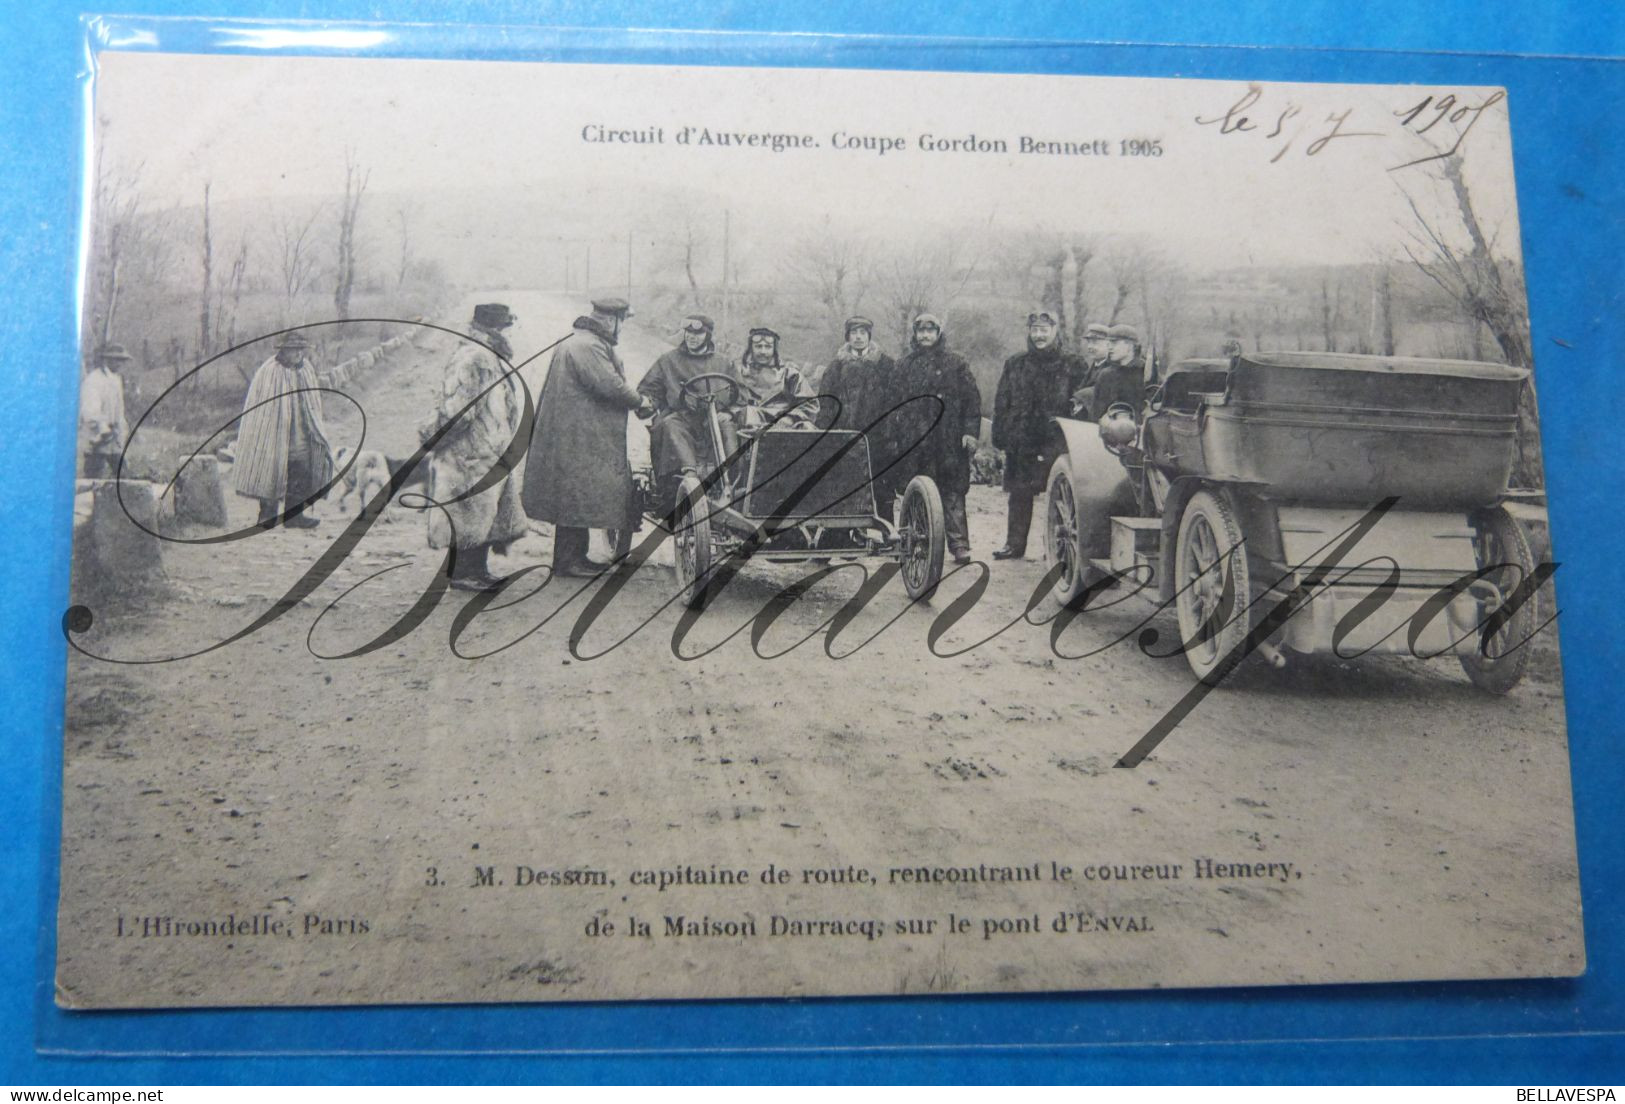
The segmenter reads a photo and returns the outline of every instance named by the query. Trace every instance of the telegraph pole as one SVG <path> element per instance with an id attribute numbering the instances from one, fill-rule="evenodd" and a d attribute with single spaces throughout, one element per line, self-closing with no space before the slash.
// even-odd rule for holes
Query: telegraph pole
<path id="1" fill-rule="evenodd" d="M 721 328 L 725 342 L 729 333 L 730 279 L 731 211 L 725 208 L 724 215 L 724 229 L 722 259 L 722 295 Z"/>

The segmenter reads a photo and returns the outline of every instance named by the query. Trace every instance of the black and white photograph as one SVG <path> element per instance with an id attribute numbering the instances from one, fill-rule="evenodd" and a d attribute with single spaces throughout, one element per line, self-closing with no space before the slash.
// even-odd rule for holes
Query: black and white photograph
<path id="1" fill-rule="evenodd" d="M 1516 110 L 1503 89 L 966 73 L 139 53 L 97 53 L 90 138 L 63 779 L 55 1000 L 70 1009 L 950 994 L 1561 977 L 1585 971 L 1554 573 L 1512 159 Z"/>

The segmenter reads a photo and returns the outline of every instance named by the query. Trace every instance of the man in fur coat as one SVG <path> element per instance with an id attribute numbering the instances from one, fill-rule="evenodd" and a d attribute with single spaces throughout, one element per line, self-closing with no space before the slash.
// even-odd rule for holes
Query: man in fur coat
<path id="1" fill-rule="evenodd" d="M 1051 418 L 1069 414 L 1071 383 L 1082 371 L 1081 362 L 1063 352 L 1060 341 L 1059 312 L 1040 309 L 1028 314 L 1027 350 L 1007 359 L 997 387 L 991 433 L 992 444 L 1005 452 L 1004 488 L 1008 496 L 1006 544 L 993 553 L 994 559 L 1024 559 L 1032 519 L 1035 496 L 1043 490 L 1054 455 L 1055 430 Z"/>
<path id="2" fill-rule="evenodd" d="M 516 319 L 505 304 L 477 304 L 466 341 L 460 342 L 444 370 L 441 391 L 430 419 L 419 425 L 419 439 L 425 442 L 442 427 L 451 426 L 434 446 L 430 463 L 430 498 L 436 503 L 428 512 L 428 537 L 431 548 L 454 548 L 449 585 L 464 590 L 487 590 L 500 582 L 489 570 L 488 556 L 493 545 L 500 551 L 527 532 L 516 478 L 503 459 L 520 428 L 522 410 L 517 381 L 509 366 L 513 353 L 503 333 Z M 472 495 L 467 494 L 496 467 L 504 473 L 500 481 Z"/>
<path id="3" fill-rule="evenodd" d="M 900 390 L 895 361 L 873 343 L 873 321 L 857 315 L 845 323 L 845 342 L 832 363 L 825 369 L 818 387 L 820 395 L 819 427 L 864 432 L 868 442 L 877 512 L 889 521 L 893 518 L 895 498 L 901 489 L 896 462 L 901 452 L 897 438 L 905 411 L 895 410 L 908 397 Z"/>
<path id="4" fill-rule="evenodd" d="M 899 364 L 900 387 L 907 395 L 935 400 L 910 403 L 903 441 L 919 441 L 899 462 L 899 482 L 904 485 L 915 474 L 926 474 L 936 482 L 943 501 L 947 548 L 958 565 L 971 562 L 966 499 L 970 481 L 971 457 L 978 444 L 981 426 L 981 395 L 966 360 L 949 350 L 942 320 L 932 313 L 921 313 L 912 324 L 911 349 Z"/>

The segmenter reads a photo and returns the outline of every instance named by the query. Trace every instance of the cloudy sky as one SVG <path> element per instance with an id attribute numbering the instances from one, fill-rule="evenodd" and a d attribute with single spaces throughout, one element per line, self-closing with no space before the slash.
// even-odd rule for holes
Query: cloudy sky
<path id="1" fill-rule="evenodd" d="M 341 188 L 345 150 L 371 169 L 372 191 L 444 198 L 460 188 L 521 189 L 534 198 L 567 194 L 566 209 L 635 207 L 641 189 L 666 186 L 704 190 L 741 209 L 801 222 L 824 219 L 881 238 L 902 225 L 1028 227 L 1153 233 L 1198 268 L 1257 263 L 1340 263 L 1397 255 L 1407 215 L 1401 184 L 1431 213 L 1449 198 L 1423 167 L 1394 168 L 1460 140 L 1480 217 L 1511 252 L 1517 241 L 1506 101 L 1473 112 L 1493 94 L 1487 89 L 1265 84 L 1150 79 L 186 55 L 101 53 L 94 101 L 104 153 L 116 165 L 139 165 L 148 202 L 196 202 L 206 179 L 217 203 L 335 194 Z M 808 135 L 818 148 L 773 151 L 676 143 L 681 128 Z M 925 137 L 1004 141 L 1007 153 L 929 152 L 918 147 Z M 1021 138 L 1094 145 L 1105 155 L 1043 156 L 1018 152 Z M 664 132 L 662 145 L 585 141 L 593 129 Z M 905 140 L 905 150 L 835 149 L 837 135 Z M 1399 115 L 1430 96 L 1450 109 L 1424 136 L 1414 132 L 1440 115 L 1432 105 L 1407 125 Z M 1124 140 L 1155 141 L 1161 156 L 1123 156 Z"/>

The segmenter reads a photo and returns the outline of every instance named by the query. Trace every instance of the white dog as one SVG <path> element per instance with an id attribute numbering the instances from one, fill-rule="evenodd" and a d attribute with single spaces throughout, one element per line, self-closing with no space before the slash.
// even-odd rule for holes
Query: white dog
<path id="1" fill-rule="evenodd" d="M 358 494 L 356 509 L 359 514 L 363 504 L 389 483 L 391 476 L 388 458 L 378 450 L 361 450 L 358 454 L 348 446 L 343 446 L 335 452 L 334 461 L 337 468 L 341 470 L 350 465 L 341 480 L 338 497 L 333 503 L 341 514 L 346 512 L 345 504 L 352 494 Z"/>

